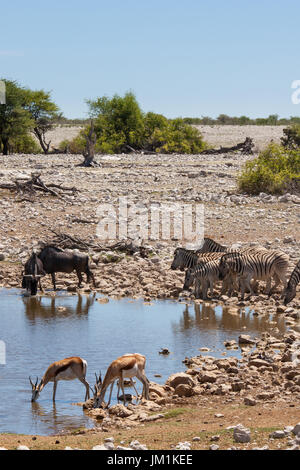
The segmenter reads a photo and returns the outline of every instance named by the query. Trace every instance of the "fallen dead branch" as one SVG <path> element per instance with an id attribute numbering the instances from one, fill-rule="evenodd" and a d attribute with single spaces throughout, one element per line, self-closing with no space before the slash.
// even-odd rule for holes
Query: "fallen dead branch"
<path id="1" fill-rule="evenodd" d="M 245 155 L 252 154 L 253 154 L 253 152 L 254 144 L 252 139 L 248 137 L 246 137 L 245 141 L 237 144 L 237 145 L 230 147 L 221 147 L 218 149 L 209 149 L 205 150 L 200 154 L 219 154 L 228 153 L 236 151 L 241 151 L 241 154 Z"/>
<path id="2" fill-rule="evenodd" d="M 104 246 L 87 240 L 84 240 L 78 237 L 69 235 L 70 234 L 59 233 L 53 230 L 51 230 L 55 237 L 45 243 L 46 244 L 55 246 L 62 249 L 77 249 L 81 251 L 87 251 L 91 250 L 95 252 L 119 251 L 127 254 L 128 255 L 132 255 L 138 252 L 141 257 L 146 258 L 149 256 L 149 249 L 141 245 L 136 244 L 133 240 L 128 239 L 126 240 L 122 240 L 111 245 Z"/>
<path id="3" fill-rule="evenodd" d="M 6 189 L 21 195 L 25 195 L 26 194 L 32 196 L 40 192 L 47 193 L 62 200 L 66 200 L 63 195 L 64 192 L 70 192 L 73 194 L 80 191 L 74 187 L 66 187 L 58 184 L 50 183 L 46 185 L 41 178 L 41 173 L 37 174 L 31 173 L 31 179 L 25 181 L 22 179 L 17 179 L 10 183 L 4 183 L 0 184 L 0 189 Z"/>

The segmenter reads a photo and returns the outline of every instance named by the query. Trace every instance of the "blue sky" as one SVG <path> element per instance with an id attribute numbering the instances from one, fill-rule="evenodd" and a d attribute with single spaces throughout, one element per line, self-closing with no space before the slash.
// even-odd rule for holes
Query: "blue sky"
<path id="1" fill-rule="evenodd" d="M 300 105 L 292 104 L 291 97 L 292 92 L 291 85 L 294 80 L 300 80 L 300 0 L 181 0 L 84 0 L 52 0 L 48 4 L 35 0 L 15 0 L 0 4 L 1 27 L 0 32 L 0 76 L 18 81 L 25 86 L 52 91 L 52 96 L 67 117 L 86 117 L 87 108 L 83 100 L 105 95 L 122 94 L 129 90 L 134 91 L 144 111 L 152 111 L 164 114 L 169 117 L 184 116 L 216 116 L 221 113 L 259 117 L 277 113 L 281 116 L 300 115 Z"/>

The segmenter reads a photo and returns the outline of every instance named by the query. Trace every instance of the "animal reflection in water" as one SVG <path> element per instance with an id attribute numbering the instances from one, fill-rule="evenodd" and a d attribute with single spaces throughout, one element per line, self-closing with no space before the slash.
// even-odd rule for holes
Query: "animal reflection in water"
<path id="1" fill-rule="evenodd" d="M 201 303 L 203 304 L 195 303 L 190 305 L 186 304 L 183 313 L 179 326 L 182 331 L 191 329 L 196 327 L 200 329 L 213 330 L 222 329 L 230 331 L 234 331 L 244 329 L 245 326 L 248 331 L 267 331 L 275 326 L 269 323 L 269 315 L 258 316 L 254 315 L 252 309 L 243 309 L 232 306 L 232 307 L 213 306 L 209 304 Z M 276 321 L 276 326 L 281 333 L 284 333 L 286 330 L 284 318 L 278 316 L 273 319 Z"/>
<path id="2" fill-rule="evenodd" d="M 85 414 L 79 413 L 78 417 L 74 417 L 73 413 L 70 415 L 63 413 L 65 412 L 61 409 L 61 405 L 57 407 L 54 401 L 51 406 L 53 407 L 45 409 L 39 402 L 31 402 L 31 412 L 32 414 L 33 430 L 35 425 L 40 425 L 41 421 L 45 425 L 48 430 L 50 428 L 53 433 L 58 433 L 61 429 L 68 430 L 77 429 L 82 426 L 86 427 L 90 425 L 89 418 Z"/>
<path id="3" fill-rule="evenodd" d="M 62 305 L 62 301 L 62 297 L 24 297 L 22 298 L 25 308 L 25 313 L 28 318 L 32 319 L 36 317 L 50 318 L 58 315 L 63 316 L 69 316 L 73 314 L 80 315 L 87 315 L 91 306 L 93 305 L 95 301 L 96 293 L 90 295 L 84 295 L 78 294 L 77 298 L 77 302 L 75 307 L 69 305 L 65 306 Z M 69 299 L 69 297 L 64 297 L 63 299 Z"/>

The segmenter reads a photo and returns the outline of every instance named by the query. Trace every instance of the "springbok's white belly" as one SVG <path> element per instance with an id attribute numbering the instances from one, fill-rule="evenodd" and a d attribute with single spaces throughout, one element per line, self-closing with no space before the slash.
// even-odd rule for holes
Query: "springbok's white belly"
<path id="1" fill-rule="evenodd" d="M 73 380 L 77 378 L 77 377 L 71 369 L 66 369 L 66 370 L 61 372 L 56 376 L 56 380 Z"/>
<path id="2" fill-rule="evenodd" d="M 123 374 L 123 378 L 131 378 L 137 375 L 138 369 L 137 365 L 132 368 L 127 370 L 123 370 L 122 372 Z"/>

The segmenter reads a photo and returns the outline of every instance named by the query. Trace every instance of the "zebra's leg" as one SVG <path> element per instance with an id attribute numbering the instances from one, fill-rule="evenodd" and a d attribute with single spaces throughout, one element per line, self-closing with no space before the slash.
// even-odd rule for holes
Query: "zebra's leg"
<path id="1" fill-rule="evenodd" d="M 201 284 L 201 280 L 198 278 L 196 278 L 195 281 L 195 296 L 197 299 L 200 298 L 200 292 Z"/>
<path id="2" fill-rule="evenodd" d="M 210 279 L 209 277 L 208 282 L 210 292 L 210 296 L 213 297 L 214 293 L 213 287 L 214 289 L 214 283 L 211 277 Z"/>
<path id="3" fill-rule="evenodd" d="M 285 294 L 287 288 L 287 284 L 286 273 L 277 272 L 273 275 L 275 282 L 275 284 L 271 290 L 270 289 L 270 296 L 282 281 L 283 284 L 283 288 L 281 292 L 281 298 L 283 298 Z"/>
<path id="4" fill-rule="evenodd" d="M 207 295 L 208 285 L 208 281 L 203 279 L 202 286 L 202 296 L 203 300 L 207 300 Z"/>
<path id="5" fill-rule="evenodd" d="M 244 279 L 244 285 L 243 283 L 244 291 L 245 294 L 245 287 L 249 293 L 247 300 L 249 300 L 252 298 L 250 297 L 254 295 L 254 292 L 251 285 L 251 275 L 250 275 Z"/>

